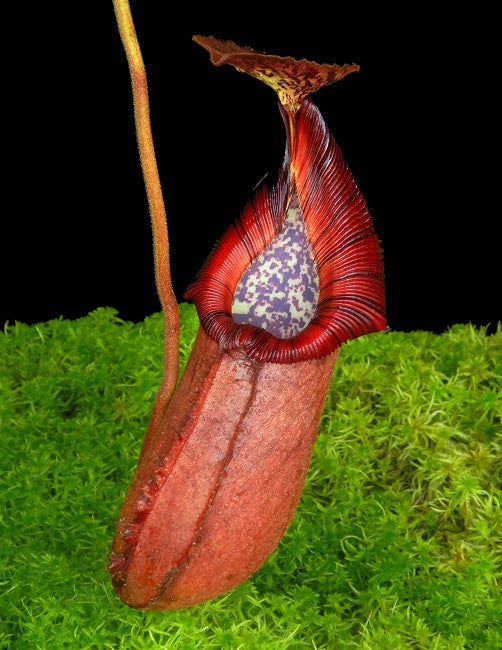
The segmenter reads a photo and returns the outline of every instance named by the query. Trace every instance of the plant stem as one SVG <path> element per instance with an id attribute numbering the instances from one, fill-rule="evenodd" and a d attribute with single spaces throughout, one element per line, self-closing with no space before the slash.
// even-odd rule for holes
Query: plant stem
<path id="1" fill-rule="evenodd" d="M 155 275 L 157 289 L 164 316 L 164 364 L 162 380 L 154 402 L 147 435 L 155 430 L 176 386 L 178 375 L 179 322 L 178 307 L 171 281 L 169 253 L 169 244 L 166 215 L 156 160 L 151 130 L 147 82 L 145 68 L 134 25 L 128 0 L 113 0 L 115 14 L 120 35 L 125 51 L 131 79 L 137 140 L 152 225 Z"/>

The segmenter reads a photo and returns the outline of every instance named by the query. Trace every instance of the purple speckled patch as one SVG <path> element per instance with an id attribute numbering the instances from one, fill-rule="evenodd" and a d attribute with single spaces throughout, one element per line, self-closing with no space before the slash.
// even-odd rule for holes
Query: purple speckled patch
<path id="1" fill-rule="evenodd" d="M 297 198 L 293 197 L 285 217 L 282 231 L 256 259 L 248 267 L 237 284 L 232 303 L 232 316 L 237 323 L 250 324 L 263 328 L 278 338 L 290 338 L 296 335 L 308 325 L 312 319 L 317 305 L 319 293 L 319 282 L 315 260 L 309 243 Z"/>

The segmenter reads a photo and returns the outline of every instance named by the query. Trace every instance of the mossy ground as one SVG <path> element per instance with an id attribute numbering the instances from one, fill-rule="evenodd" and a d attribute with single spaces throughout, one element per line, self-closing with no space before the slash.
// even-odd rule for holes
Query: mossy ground
<path id="1" fill-rule="evenodd" d="M 502 648 L 501 553 L 502 549 L 501 472 L 502 446 L 501 417 L 502 330 L 491 336 L 469 325 L 457 325 L 444 334 L 387 332 L 364 337 L 342 346 L 301 502 L 289 529 L 274 556 L 251 579 L 223 597 L 188 610 L 173 612 L 142 612 L 129 609 L 115 596 L 105 569 L 118 511 L 134 469 L 160 373 L 162 349 L 162 319 L 158 313 L 138 325 L 120 321 L 112 309 L 99 309 L 78 321 L 58 320 L 31 326 L 15 323 L 0 338 L 1 419 L 0 530 L 0 648 L 206 648 L 296 650 L 307 648 L 420 649 Z M 182 353 L 185 360 L 198 324 L 192 306 L 182 305 Z"/>

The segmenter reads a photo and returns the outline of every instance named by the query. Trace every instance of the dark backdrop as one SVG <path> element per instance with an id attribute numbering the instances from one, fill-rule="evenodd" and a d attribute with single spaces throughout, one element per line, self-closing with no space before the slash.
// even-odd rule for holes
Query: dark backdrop
<path id="1" fill-rule="evenodd" d="M 178 6 L 179 16 L 171 15 L 164 2 L 133 2 L 132 6 L 148 74 L 154 138 L 168 212 L 174 287 L 179 299 L 223 231 L 251 196 L 254 186 L 268 172 L 275 173 L 283 158 L 284 131 L 273 91 L 229 66 L 213 67 L 206 52 L 190 40 L 193 33 L 209 34 L 263 51 L 326 62 L 357 62 L 362 70 L 313 96 L 346 158 L 368 202 L 384 252 L 389 327 L 401 330 L 427 329 L 439 332 L 457 321 L 485 325 L 501 319 L 500 287 L 498 160 L 491 156 L 500 150 L 496 93 L 500 75 L 491 33 L 496 17 L 483 10 L 440 15 L 434 10 L 407 4 L 403 15 L 387 9 L 368 9 L 361 3 L 329 3 L 331 13 L 312 3 L 295 12 L 287 3 L 233 5 L 231 12 L 216 4 L 202 10 L 190 3 Z M 58 317 L 77 318 L 102 305 L 115 306 L 123 319 L 139 320 L 159 309 L 153 278 L 150 225 L 135 143 L 128 73 L 110 2 L 102 2 L 96 7 L 37 8 L 38 15 L 16 15 L 9 27 L 17 35 L 9 55 L 14 69 L 4 100 L 10 111 L 4 130 L 9 171 L 5 172 L 0 319 L 36 322 Z"/>

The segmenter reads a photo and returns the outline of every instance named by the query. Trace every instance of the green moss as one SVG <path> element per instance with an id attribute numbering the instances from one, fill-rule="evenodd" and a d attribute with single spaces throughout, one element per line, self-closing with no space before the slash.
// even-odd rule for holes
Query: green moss
<path id="1" fill-rule="evenodd" d="M 162 354 L 162 319 L 158 313 L 138 325 L 120 321 L 113 309 L 100 309 L 77 321 L 57 320 L 32 326 L 14 324 L 0 338 L 0 441 L 2 445 L 0 483 L 0 648 L 142 648 L 302 650 L 307 648 L 420 649 L 502 648 L 500 580 L 502 539 L 501 488 L 502 480 L 500 375 L 502 370 L 502 330 L 491 336 L 469 325 L 457 325 L 444 334 L 387 332 L 364 337 L 342 346 L 301 503 L 286 536 L 267 564 L 245 583 L 223 597 L 182 612 L 143 612 L 127 609 L 115 595 L 105 569 L 118 511 L 134 469 L 160 373 Z M 182 304 L 182 355 L 185 360 L 198 324 L 193 308 Z"/>

